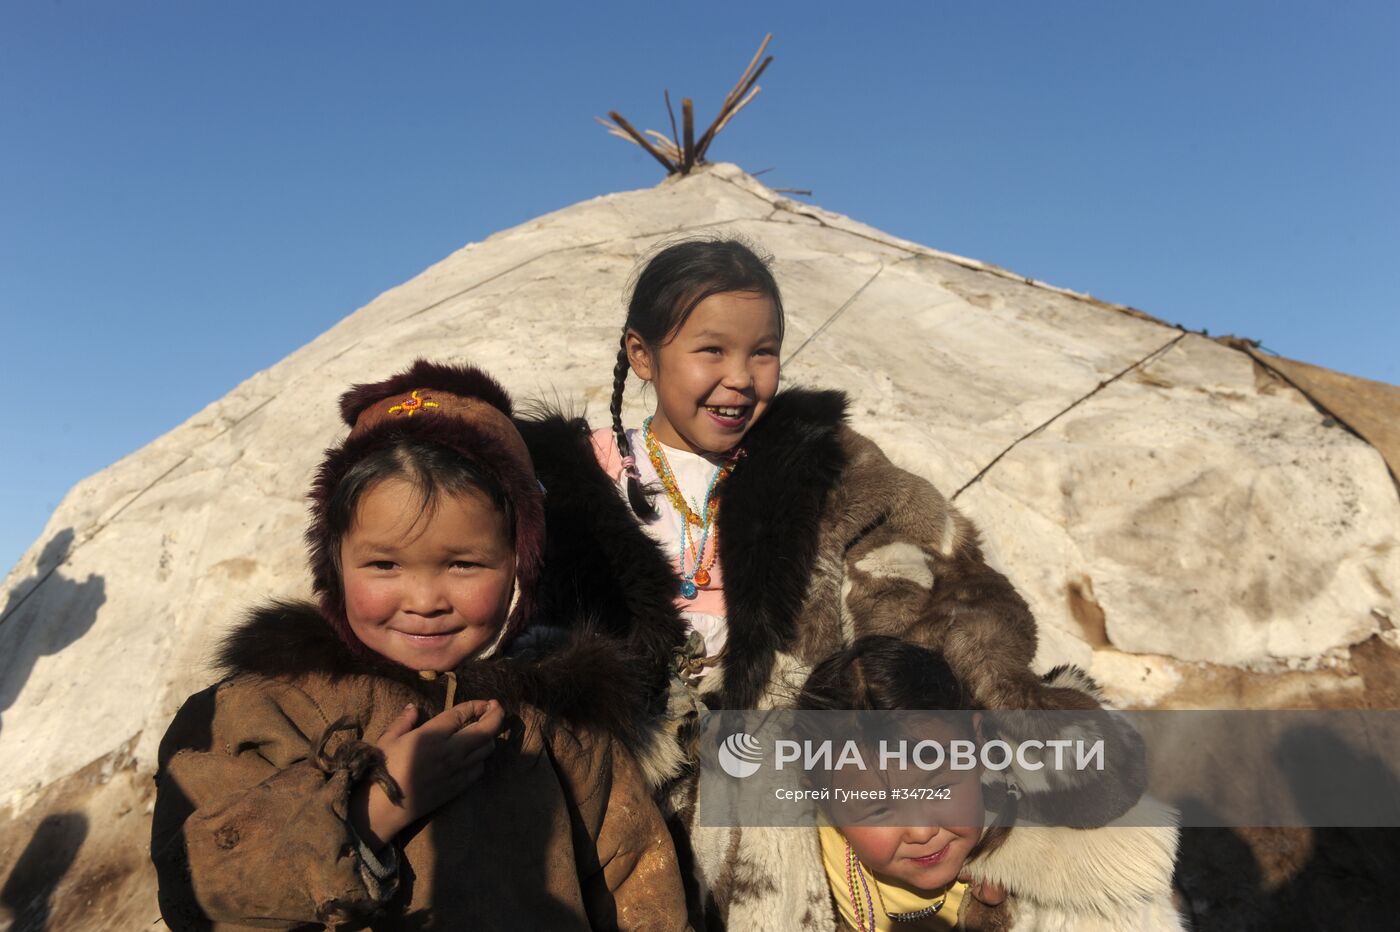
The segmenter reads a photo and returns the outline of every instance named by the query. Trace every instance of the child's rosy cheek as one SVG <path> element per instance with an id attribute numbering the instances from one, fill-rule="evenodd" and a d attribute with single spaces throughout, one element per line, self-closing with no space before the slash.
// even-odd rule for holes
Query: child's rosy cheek
<path id="1" fill-rule="evenodd" d="M 489 586 L 482 586 L 474 592 L 471 601 L 473 613 L 498 624 L 503 622 L 514 589 L 510 578 L 497 579 Z"/>
<path id="2" fill-rule="evenodd" d="M 353 614 L 366 619 L 383 614 L 394 600 L 392 594 L 386 587 L 367 580 L 353 580 L 346 583 L 346 598 L 347 610 Z"/>

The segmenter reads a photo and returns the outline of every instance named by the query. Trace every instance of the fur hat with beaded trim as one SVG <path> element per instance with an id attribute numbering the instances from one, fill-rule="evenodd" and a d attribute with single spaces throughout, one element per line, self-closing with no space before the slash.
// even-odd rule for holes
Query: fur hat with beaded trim
<path id="1" fill-rule="evenodd" d="M 336 489 L 353 465 L 374 451 L 408 440 L 431 442 L 456 452 L 495 478 L 511 505 L 516 565 L 516 594 L 508 619 L 488 654 L 504 649 L 530 619 L 541 567 L 544 543 L 544 494 L 524 441 L 512 422 L 512 400 L 498 382 L 478 368 L 434 363 L 419 359 L 405 371 L 380 382 L 352 386 L 340 399 L 341 417 L 351 429 L 343 443 L 326 451 L 310 492 L 312 520 L 307 532 L 313 583 L 322 614 L 349 648 L 363 654 L 370 652 L 352 632 L 346 615 L 345 596 L 338 563 L 339 540 L 331 533 L 328 510 Z"/>

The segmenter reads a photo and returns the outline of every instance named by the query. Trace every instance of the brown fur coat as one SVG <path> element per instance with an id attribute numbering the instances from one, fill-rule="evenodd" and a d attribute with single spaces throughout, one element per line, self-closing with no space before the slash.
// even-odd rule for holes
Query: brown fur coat
<path id="1" fill-rule="evenodd" d="M 187 700 L 162 741 L 151 851 L 160 879 L 161 912 L 172 929 L 292 928 L 306 924 L 375 929 L 679 929 L 686 926 L 684 900 L 671 839 L 627 746 L 644 747 L 628 665 L 602 640 L 581 638 L 549 654 L 470 662 L 457 671 L 457 698 L 499 698 L 513 714 L 507 736 L 488 760 L 482 777 L 463 794 L 404 832 L 377 859 L 358 842 L 346 819 L 349 794 L 357 780 L 374 779 L 383 759 L 371 745 L 411 700 L 430 716 L 445 706 L 446 675 L 430 682 L 394 663 L 354 656 L 310 604 L 276 604 L 258 612 L 227 642 L 221 660 L 230 677 Z"/>
<path id="2" fill-rule="evenodd" d="M 862 635 L 892 635 L 940 651 L 983 707 L 1001 709 L 1093 709 L 1098 705 L 1083 693 L 1043 683 L 1029 668 L 1036 649 L 1036 624 L 1025 602 L 1006 578 L 984 561 L 975 529 L 930 483 L 893 465 L 875 444 L 845 425 L 845 397 L 836 391 L 784 390 L 744 441 L 744 455 L 723 488 L 718 524 L 729 636 L 719 670 L 704 679 L 704 700 L 709 708 L 754 709 L 791 706 L 812 666 Z M 677 585 L 674 573 L 595 460 L 586 423 L 557 415 L 517 421 L 545 487 L 548 534 L 544 604 L 559 609 L 578 608 L 614 622 L 611 632 L 649 660 L 645 667 L 654 709 L 659 710 L 668 667 L 685 634 L 672 604 Z M 784 829 L 699 829 L 695 780 L 681 779 L 666 794 L 696 925 L 733 928 L 836 928 L 817 848 Z M 1102 798 L 1103 820 L 1122 813 L 1132 802 L 1110 796 Z"/>

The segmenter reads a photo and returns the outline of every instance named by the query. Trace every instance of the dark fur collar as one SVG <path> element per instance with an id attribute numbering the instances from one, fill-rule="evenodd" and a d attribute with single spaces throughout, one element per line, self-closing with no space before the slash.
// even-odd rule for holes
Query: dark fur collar
<path id="1" fill-rule="evenodd" d="M 776 652 L 791 643 L 809 579 L 825 500 L 845 467 L 839 432 L 845 420 L 846 398 L 841 392 L 792 389 L 781 392 L 744 442 L 745 455 L 724 487 L 719 523 L 728 630 L 723 693 L 715 704 L 730 708 L 753 708 L 766 684 Z M 685 626 L 674 606 L 677 583 L 669 561 L 640 525 L 610 479 L 597 465 L 586 422 L 546 411 L 517 422 L 546 490 L 547 549 L 540 615 L 545 618 L 585 615 L 599 619 L 601 631 L 624 641 L 651 671 L 647 682 L 653 696 L 663 684 L 674 653 L 684 640 Z"/>
<path id="2" fill-rule="evenodd" d="M 634 670 L 636 665 L 619 646 L 584 629 L 565 634 L 556 630 L 555 637 L 540 637 L 527 630 L 510 656 L 465 662 L 455 673 L 459 698 L 495 698 L 508 708 L 534 706 L 549 719 L 563 720 L 571 725 L 609 731 L 634 751 L 645 743 L 645 707 L 643 690 Z M 376 656 L 365 657 L 352 652 L 331 629 L 314 604 L 298 601 L 276 601 L 256 609 L 222 641 L 216 661 L 225 675 L 249 674 L 282 679 L 318 674 L 334 680 L 362 675 L 400 682 L 421 697 L 424 710 L 441 711 L 442 687 L 425 680 L 416 672 Z"/>
<path id="3" fill-rule="evenodd" d="M 536 616 L 552 624 L 564 624 L 560 619 L 593 618 L 597 631 L 621 641 L 641 663 L 632 677 L 643 680 L 654 709 L 662 708 L 672 658 L 685 641 L 686 627 L 675 605 L 678 582 L 657 543 L 646 534 L 613 483 L 597 463 L 586 421 L 546 410 L 515 422 L 528 447 L 545 492 L 546 545 L 542 580 L 536 591 Z"/>
<path id="4" fill-rule="evenodd" d="M 723 690 L 718 705 L 735 709 L 754 708 L 766 685 L 777 653 L 796 637 L 796 623 L 811 576 L 826 498 L 837 484 L 846 464 L 839 433 L 845 421 L 846 399 L 842 392 L 793 389 L 781 392 L 743 442 L 745 452 L 725 486 L 718 519 L 720 556 L 726 600 L 728 633 Z"/>

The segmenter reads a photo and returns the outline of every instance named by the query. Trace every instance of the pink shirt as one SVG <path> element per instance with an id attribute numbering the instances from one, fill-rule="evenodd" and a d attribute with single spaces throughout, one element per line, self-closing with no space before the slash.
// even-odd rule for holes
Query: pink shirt
<path id="1" fill-rule="evenodd" d="M 698 587 L 695 597 L 688 599 L 678 594 L 676 604 L 693 630 L 700 631 L 705 640 L 707 656 L 716 656 L 723 647 L 726 639 L 725 617 L 727 613 L 723 593 L 721 568 L 717 559 L 709 571 L 708 585 Z M 669 466 L 683 495 L 695 507 L 701 503 L 714 471 L 714 465 L 699 455 L 662 445 Z M 658 516 L 651 522 L 642 521 L 642 528 L 662 546 L 678 576 L 678 558 L 683 546 L 682 533 L 683 518 L 663 493 L 653 500 Z M 603 470 L 614 480 L 625 499 L 626 482 L 619 449 L 611 429 L 602 427 L 591 434 L 596 458 Z M 660 486 L 660 481 L 649 459 L 639 431 L 627 431 L 644 486 Z M 710 533 L 713 537 L 718 532 L 712 525 Z"/>

